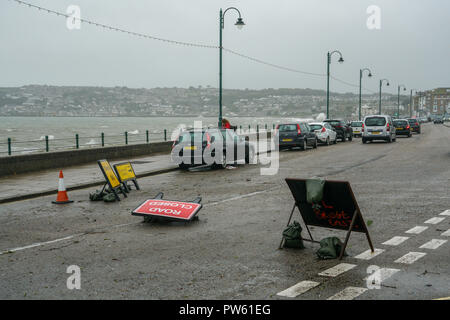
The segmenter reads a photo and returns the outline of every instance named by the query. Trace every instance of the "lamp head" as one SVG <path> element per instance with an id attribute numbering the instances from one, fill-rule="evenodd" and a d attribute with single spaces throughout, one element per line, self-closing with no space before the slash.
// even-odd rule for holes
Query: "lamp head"
<path id="1" fill-rule="evenodd" d="M 239 30 L 242 29 L 245 24 L 246 23 L 244 23 L 242 18 L 238 18 L 236 23 L 235 24 Z"/>
<path id="2" fill-rule="evenodd" d="M 372 77 L 372 73 L 370 73 L 369 72 L 368 77 Z"/>
<path id="3" fill-rule="evenodd" d="M 344 59 L 342 57 L 342 55 L 338 61 L 339 63 L 343 63 L 344 61 Z"/>

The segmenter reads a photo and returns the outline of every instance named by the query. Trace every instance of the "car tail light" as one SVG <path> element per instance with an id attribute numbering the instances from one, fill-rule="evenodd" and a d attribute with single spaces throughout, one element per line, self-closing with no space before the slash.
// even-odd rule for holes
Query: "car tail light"
<path id="1" fill-rule="evenodd" d="M 300 125 L 298 123 L 297 126 L 297 132 L 299 136 L 301 133 Z"/>
<path id="2" fill-rule="evenodd" d="M 410 125 L 407 125 L 406 129 L 410 129 Z"/>
<path id="3" fill-rule="evenodd" d="M 390 129 L 390 126 L 388 122 L 387 125 L 387 129 L 386 129 L 389 133 Z"/>
<path id="4" fill-rule="evenodd" d="M 277 125 L 275 129 L 274 135 L 277 135 L 279 130 L 280 125 Z"/>
<path id="5" fill-rule="evenodd" d="M 324 128 L 323 126 L 321 131 L 322 133 L 326 132 L 325 126 Z"/>
<path id="6" fill-rule="evenodd" d="M 209 134 L 210 133 L 206 133 L 206 140 L 207 144 L 206 148 L 210 148 L 211 144 L 211 138 Z"/>
<path id="7" fill-rule="evenodd" d="M 364 122 L 362 125 L 362 132 L 364 132 Z"/>

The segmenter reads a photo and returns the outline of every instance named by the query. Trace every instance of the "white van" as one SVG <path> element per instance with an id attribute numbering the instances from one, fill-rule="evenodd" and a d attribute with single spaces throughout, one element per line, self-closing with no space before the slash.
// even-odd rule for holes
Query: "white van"
<path id="1" fill-rule="evenodd" d="M 379 140 L 383 140 L 390 143 L 396 140 L 396 130 L 393 124 L 393 121 L 391 117 L 387 115 L 371 115 L 365 117 L 363 122 L 362 133 L 362 142 L 365 143 L 369 141 Z"/>

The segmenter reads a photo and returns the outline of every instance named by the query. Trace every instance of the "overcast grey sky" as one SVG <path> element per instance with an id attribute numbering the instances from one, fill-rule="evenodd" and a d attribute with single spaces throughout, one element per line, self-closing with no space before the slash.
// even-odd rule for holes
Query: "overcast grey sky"
<path id="1" fill-rule="evenodd" d="M 237 17 L 235 12 L 228 12 L 225 18 L 224 47 L 276 64 L 316 73 L 326 73 L 326 51 L 338 49 L 344 54 L 345 63 L 339 64 L 335 55 L 331 68 L 332 75 L 355 84 L 359 84 L 359 68 L 370 67 L 375 75 L 372 79 L 364 78 L 365 87 L 377 92 L 380 77 L 391 80 L 391 87 L 385 91 L 395 93 L 398 84 L 404 84 L 409 89 L 428 89 L 450 85 L 450 0 L 247 0 L 243 1 L 197 0 L 24 0 L 63 13 L 71 4 L 80 5 L 82 18 L 168 39 L 214 45 L 218 45 L 219 31 L 219 9 L 234 6 L 239 8 L 246 25 L 241 31 L 234 26 Z M 29 84 L 152 87 L 218 86 L 218 49 L 192 48 L 139 38 L 85 24 L 78 30 L 69 30 L 66 26 L 66 19 L 27 7 L 10 0 L 0 0 L 0 86 L 19 86 Z M 223 63 L 223 88 L 305 88 L 326 89 L 326 78 L 309 76 L 275 69 L 224 52 Z M 365 12 L 371 4 L 381 8 L 381 30 L 368 30 L 366 23 L 370 15 Z M 353 92 L 358 90 L 332 80 L 330 91 Z"/>

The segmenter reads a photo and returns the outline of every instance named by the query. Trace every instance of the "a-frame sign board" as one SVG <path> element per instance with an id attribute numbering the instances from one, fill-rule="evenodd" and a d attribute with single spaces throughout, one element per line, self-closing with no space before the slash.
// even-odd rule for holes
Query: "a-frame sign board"
<path id="1" fill-rule="evenodd" d="M 114 169 L 117 174 L 117 177 L 122 184 L 125 189 L 128 193 L 131 189 L 127 184 L 128 181 L 132 181 L 134 183 L 136 190 L 140 190 L 140 189 L 134 169 L 130 162 L 123 162 L 113 165 Z"/>
<path id="2" fill-rule="evenodd" d="M 125 197 L 127 197 L 125 190 L 122 187 L 122 185 L 113 169 L 107 160 L 97 160 L 98 164 L 105 178 L 106 182 L 102 189 L 102 193 L 107 185 L 108 185 L 115 196 L 115 197 L 119 202 L 120 200 L 118 194 L 119 190 L 124 196 Z"/>
<path id="3" fill-rule="evenodd" d="M 372 252 L 374 252 L 374 248 L 366 225 L 355 197 L 350 185 L 349 181 L 325 181 L 322 202 L 312 204 L 307 202 L 306 179 L 287 179 L 286 181 L 295 200 L 295 203 L 290 215 L 288 223 L 289 224 L 296 207 L 299 209 L 302 218 L 309 234 L 311 240 L 305 239 L 303 240 L 315 242 L 308 227 L 313 226 L 347 231 L 346 237 L 339 259 L 343 257 L 351 232 L 356 232 L 365 233 Z M 282 247 L 284 238 L 280 244 L 280 248 Z"/>

